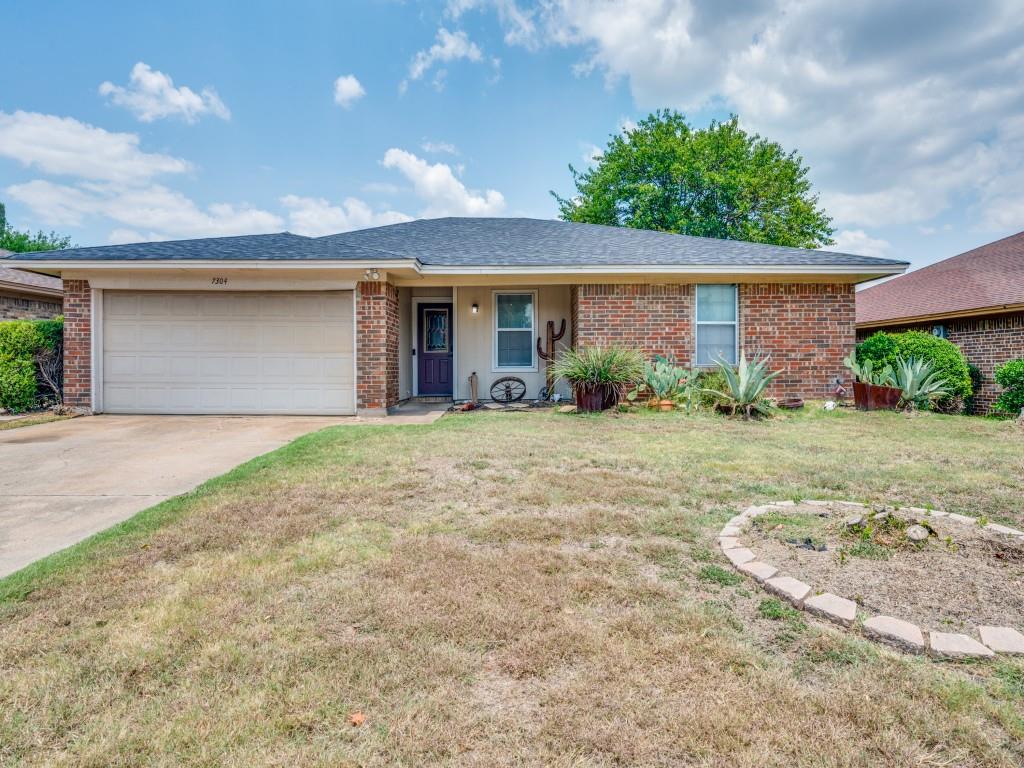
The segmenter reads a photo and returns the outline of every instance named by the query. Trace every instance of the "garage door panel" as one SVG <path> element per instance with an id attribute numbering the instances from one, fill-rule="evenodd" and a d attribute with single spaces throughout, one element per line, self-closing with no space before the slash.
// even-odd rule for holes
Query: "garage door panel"
<path id="1" fill-rule="evenodd" d="M 103 407 L 108 412 L 184 413 L 354 413 L 354 406 L 352 292 L 199 294 L 106 291 L 104 296 Z"/>

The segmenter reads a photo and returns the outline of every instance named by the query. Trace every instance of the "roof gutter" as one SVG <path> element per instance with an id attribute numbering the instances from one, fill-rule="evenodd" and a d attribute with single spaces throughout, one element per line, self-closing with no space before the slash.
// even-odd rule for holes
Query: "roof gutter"
<path id="1" fill-rule="evenodd" d="M 933 322 L 940 320 L 957 319 L 1024 311 L 1024 303 L 993 305 L 985 307 L 955 312 L 947 312 L 863 322 L 857 322 L 855 327 L 864 329 L 877 328 L 882 328 L 891 326 Z"/>
<path id="2" fill-rule="evenodd" d="M 26 294 L 50 297 L 63 297 L 63 289 L 51 288 L 23 283 L 0 280 L 0 290 L 16 292 Z"/>
<path id="3" fill-rule="evenodd" d="M 409 269 L 423 275 L 536 275 L 569 274 L 589 275 L 602 274 L 690 274 L 727 275 L 744 274 L 785 275 L 859 275 L 875 277 L 902 274 L 908 265 L 903 263 L 871 265 L 660 265 L 642 264 L 566 265 L 498 265 L 460 266 L 425 265 L 417 259 L 345 260 L 104 260 L 75 260 L 9 261 L 20 269 L 47 274 L 59 273 L 65 270 L 98 270 L 217 269 L 283 270 L 288 269 L 378 269 L 382 270 Z"/>

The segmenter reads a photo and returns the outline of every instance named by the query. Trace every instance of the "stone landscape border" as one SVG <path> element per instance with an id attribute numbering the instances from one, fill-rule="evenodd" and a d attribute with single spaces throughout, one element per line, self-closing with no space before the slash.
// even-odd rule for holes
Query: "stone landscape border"
<path id="1" fill-rule="evenodd" d="M 761 560 L 741 539 L 745 532 L 745 526 L 756 517 L 769 511 L 794 507 L 797 503 L 815 506 L 844 506 L 853 509 L 869 509 L 868 505 L 850 501 L 805 499 L 798 502 L 787 500 L 751 506 L 729 520 L 718 535 L 719 546 L 734 568 L 757 581 L 769 592 L 789 602 L 795 607 L 847 628 L 855 627 L 858 606 L 854 601 L 828 592 L 818 593 L 809 585 L 793 577 L 781 574 L 777 568 Z M 997 654 L 1024 655 L 1024 634 L 1012 627 L 979 626 L 980 642 L 966 634 L 925 631 L 915 624 L 897 617 L 875 614 L 864 621 L 862 627 L 865 636 L 911 653 L 927 652 L 938 658 L 989 658 Z M 980 525 L 979 519 L 959 514 L 914 507 L 902 507 L 899 511 L 932 518 L 944 518 L 964 524 Z M 989 522 L 983 527 L 998 534 L 1024 538 L 1024 531 Z"/>

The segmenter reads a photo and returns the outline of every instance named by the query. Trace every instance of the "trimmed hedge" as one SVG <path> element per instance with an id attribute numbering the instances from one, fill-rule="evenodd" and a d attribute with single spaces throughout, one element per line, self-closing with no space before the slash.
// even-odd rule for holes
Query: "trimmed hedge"
<path id="1" fill-rule="evenodd" d="M 63 318 L 50 320 L 21 320 L 0 322 L 0 407 L 13 412 L 29 411 L 38 404 L 41 389 L 46 390 L 45 384 L 38 380 L 36 357 L 43 350 L 57 348 L 61 342 L 63 331 Z"/>
<path id="2" fill-rule="evenodd" d="M 1014 416 L 1019 415 L 1024 407 L 1024 359 L 1017 359 L 998 366 L 995 370 L 995 380 L 1004 390 L 996 400 L 995 409 L 1000 412 Z"/>
<path id="3" fill-rule="evenodd" d="M 959 347 L 947 340 L 922 331 L 909 331 L 892 334 L 880 330 L 857 346 L 857 360 L 871 359 L 877 368 L 889 364 L 895 368 L 899 357 L 922 359 L 930 362 L 935 370 L 945 379 L 950 395 L 938 402 L 937 407 L 941 410 L 959 411 L 972 395 L 974 390 L 968 363 Z"/>

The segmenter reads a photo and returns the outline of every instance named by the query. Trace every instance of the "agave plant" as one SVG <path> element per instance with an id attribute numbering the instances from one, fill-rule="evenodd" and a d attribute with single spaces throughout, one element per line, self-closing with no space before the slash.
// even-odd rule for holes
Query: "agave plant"
<path id="1" fill-rule="evenodd" d="M 924 408 L 949 394 L 946 381 L 933 367 L 929 361 L 912 357 L 907 359 L 899 357 L 894 377 L 895 385 L 901 389 L 900 406 L 909 409 Z"/>
<path id="2" fill-rule="evenodd" d="M 768 384 L 779 375 L 781 371 L 772 372 L 767 369 L 770 356 L 760 357 L 756 355 L 749 362 L 741 351 L 739 364 L 735 369 L 722 357 L 716 361 L 726 381 L 725 391 L 715 393 L 722 395 L 732 414 L 739 412 L 748 420 L 755 414 L 770 416 L 774 409 L 764 396 Z"/>
<path id="3" fill-rule="evenodd" d="M 859 382 L 879 386 L 892 386 L 895 379 L 895 374 L 891 366 L 887 364 L 880 370 L 874 370 L 874 361 L 870 358 L 858 364 L 855 351 L 844 359 L 844 364 Z"/>

